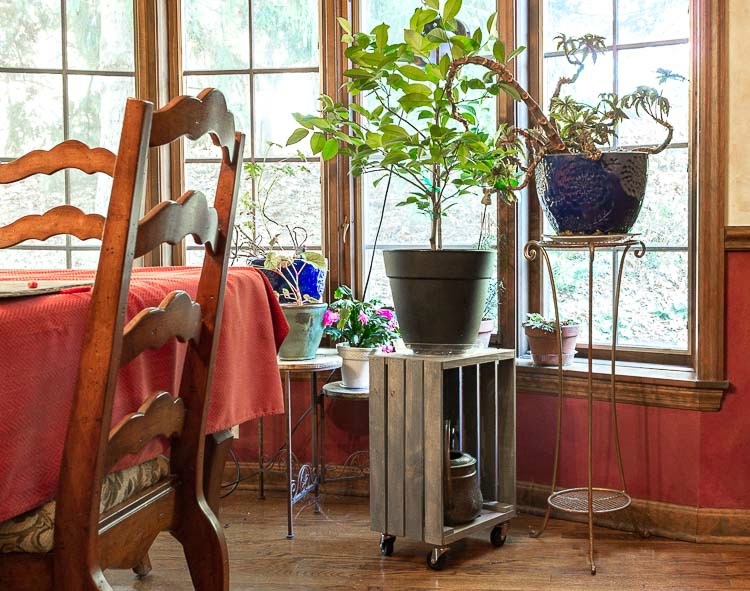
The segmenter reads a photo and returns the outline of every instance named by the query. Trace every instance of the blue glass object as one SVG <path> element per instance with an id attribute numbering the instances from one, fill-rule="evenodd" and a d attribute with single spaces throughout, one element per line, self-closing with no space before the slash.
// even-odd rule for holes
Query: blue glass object
<path id="1" fill-rule="evenodd" d="M 319 269 L 309 264 L 307 264 L 300 274 L 299 280 L 302 296 L 306 295 L 317 300 L 322 301 L 327 273 L 327 269 Z M 274 291 L 279 294 L 279 299 L 280 303 L 293 303 L 294 299 L 285 297 L 282 293 L 283 289 L 288 287 L 284 279 L 274 271 L 263 268 L 265 258 L 250 258 L 247 263 L 253 267 L 260 269 L 268 279 Z M 298 271 L 306 263 L 301 259 L 294 259 L 294 266 Z M 283 269 L 282 271 L 291 281 L 293 277 L 293 273 L 291 269 Z"/>
<path id="2" fill-rule="evenodd" d="M 535 171 L 537 192 L 540 203 L 551 226 L 556 234 L 618 234 L 630 232 L 639 215 L 645 194 L 648 168 L 648 154 L 640 152 L 610 152 L 602 154 L 600 159 L 593 160 L 580 154 L 558 154 L 545 156 Z"/>

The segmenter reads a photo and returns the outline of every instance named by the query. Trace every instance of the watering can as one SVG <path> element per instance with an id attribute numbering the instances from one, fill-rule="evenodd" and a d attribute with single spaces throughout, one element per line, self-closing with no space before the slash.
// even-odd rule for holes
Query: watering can
<path id="1" fill-rule="evenodd" d="M 451 431 L 450 422 L 446 421 L 444 427 L 444 440 L 443 444 L 444 452 L 444 524 L 450 526 L 460 525 L 471 522 L 479 516 L 482 510 L 483 502 L 477 468 L 477 459 L 466 453 L 451 450 Z"/>

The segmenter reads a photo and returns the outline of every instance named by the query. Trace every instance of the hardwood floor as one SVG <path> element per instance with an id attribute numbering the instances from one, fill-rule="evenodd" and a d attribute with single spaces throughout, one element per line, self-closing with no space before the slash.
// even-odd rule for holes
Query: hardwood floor
<path id="1" fill-rule="evenodd" d="M 433 572 L 424 565 L 429 546 L 398 539 L 392 557 L 380 556 L 378 535 L 369 530 L 368 502 L 365 498 L 324 496 L 323 513 L 315 516 L 311 506 L 296 507 L 296 540 L 286 540 L 286 517 L 284 499 L 277 493 L 263 501 L 256 500 L 254 491 L 240 490 L 223 501 L 222 517 L 229 548 L 232 591 L 368 590 L 552 590 L 641 590 L 648 589 L 700 590 L 739 589 L 750 590 L 750 546 L 702 545 L 656 538 L 642 540 L 633 535 L 602 529 L 596 530 L 598 575 L 591 577 L 587 564 L 587 526 L 565 521 L 552 521 L 542 539 L 530 539 L 527 534 L 530 525 L 538 526 L 541 518 L 523 515 L 513 521 L 506 545 L 495 549 L 484 536 L 460 541 L 451 546 L 445 571 Z M 127 571 L 107 571 L 107 576 L 116 590 L 179 591 L 193 589 L 179 545 L 168 534 L 161 534 L 151 552 L 152 574 L 140 581 Z"/>

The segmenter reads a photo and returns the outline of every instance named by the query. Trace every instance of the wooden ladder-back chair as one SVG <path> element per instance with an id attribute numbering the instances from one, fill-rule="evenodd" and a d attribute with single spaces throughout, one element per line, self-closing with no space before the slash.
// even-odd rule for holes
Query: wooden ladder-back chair
<path id="1" fill-rule="evenodd" d="M 63 207 L 42 216 L 28 216 L 0 230 L 0 245 L 9 246 L 22 240 L 63 233 L 57 225 L 65 222 L 68 231 L 78 223 L 81 235 L 94 235 L 103 224 L 102 249 L 92 296 L 72 412 L 65 442 L 55 512 L 54 545 L 50 553 L 0 553 L 0 589 L 74 591 L 111 589 L 102 572 L 108 568 L 133 568 L 141 564 L 159 531 L 170 531 L 183 547 L 194 586 L 198 590 L 228 589 L 228 561 L 223 529 L 206 500 L 204 490 L 205 431 L 211 382 L 217 345 L 245 135 L 235 132 L 234 120 L 221 93 L 207 88 L 196 97 L 178 97 L 156 112 L 148 101 L 128 100 L 118 154 L 114 160 L 112 193 L 106 221 Z M 146 161 L 149 147 L 164 145 L 185 136 L 195 141 L 208 133 L 221 151 L 220 171 L 213 208 L 200 192 L 188 191 L 176 201 L 165 201 L 138 221 L 145 183 Z M 195 302 L 182 290 L 169 294 L 158 307 L 144 309 L 125 325 L 129 282 L 134 259 L 164 243 L 175 244 L 190 234 L 206 248 Z M 118 370 L 146 350 L 159 348 L 175 337 L 188 344 L 178 396 L 165 392 L 153 393 L 141 407 L 111 428 L 111 415 Z M 157 436 L 171 439 L 170 467 L 165 478 L 101 514 L 102 479 L 121 458 L 137 453 Z M 70 147 L 58 147 L 45 154 L 71 152 L 74 167 L 81 168 L 86 158 L 102 157 L 95 170 L 105 172 L 113 158 L 66 141 Z M 49 164 L 50 156 L 30 155 L 15 162 L 15 177 L 36 167 L 43 172 L 65 168 L 61 161 Z"/>

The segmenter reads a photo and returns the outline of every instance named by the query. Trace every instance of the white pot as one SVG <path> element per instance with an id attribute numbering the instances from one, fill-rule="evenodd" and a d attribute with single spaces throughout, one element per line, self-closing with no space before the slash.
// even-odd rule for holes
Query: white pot
<path id="1" fill-rule="evenodd" d="M 369 356 L 377 350 L 377 348 L 363 348 L 351 347 L 345 344 L 337 344 L 337 351 L 343 361 L 341 371 L 343 384 L 345 388 L 362 389 L 369 389 Z"/>

